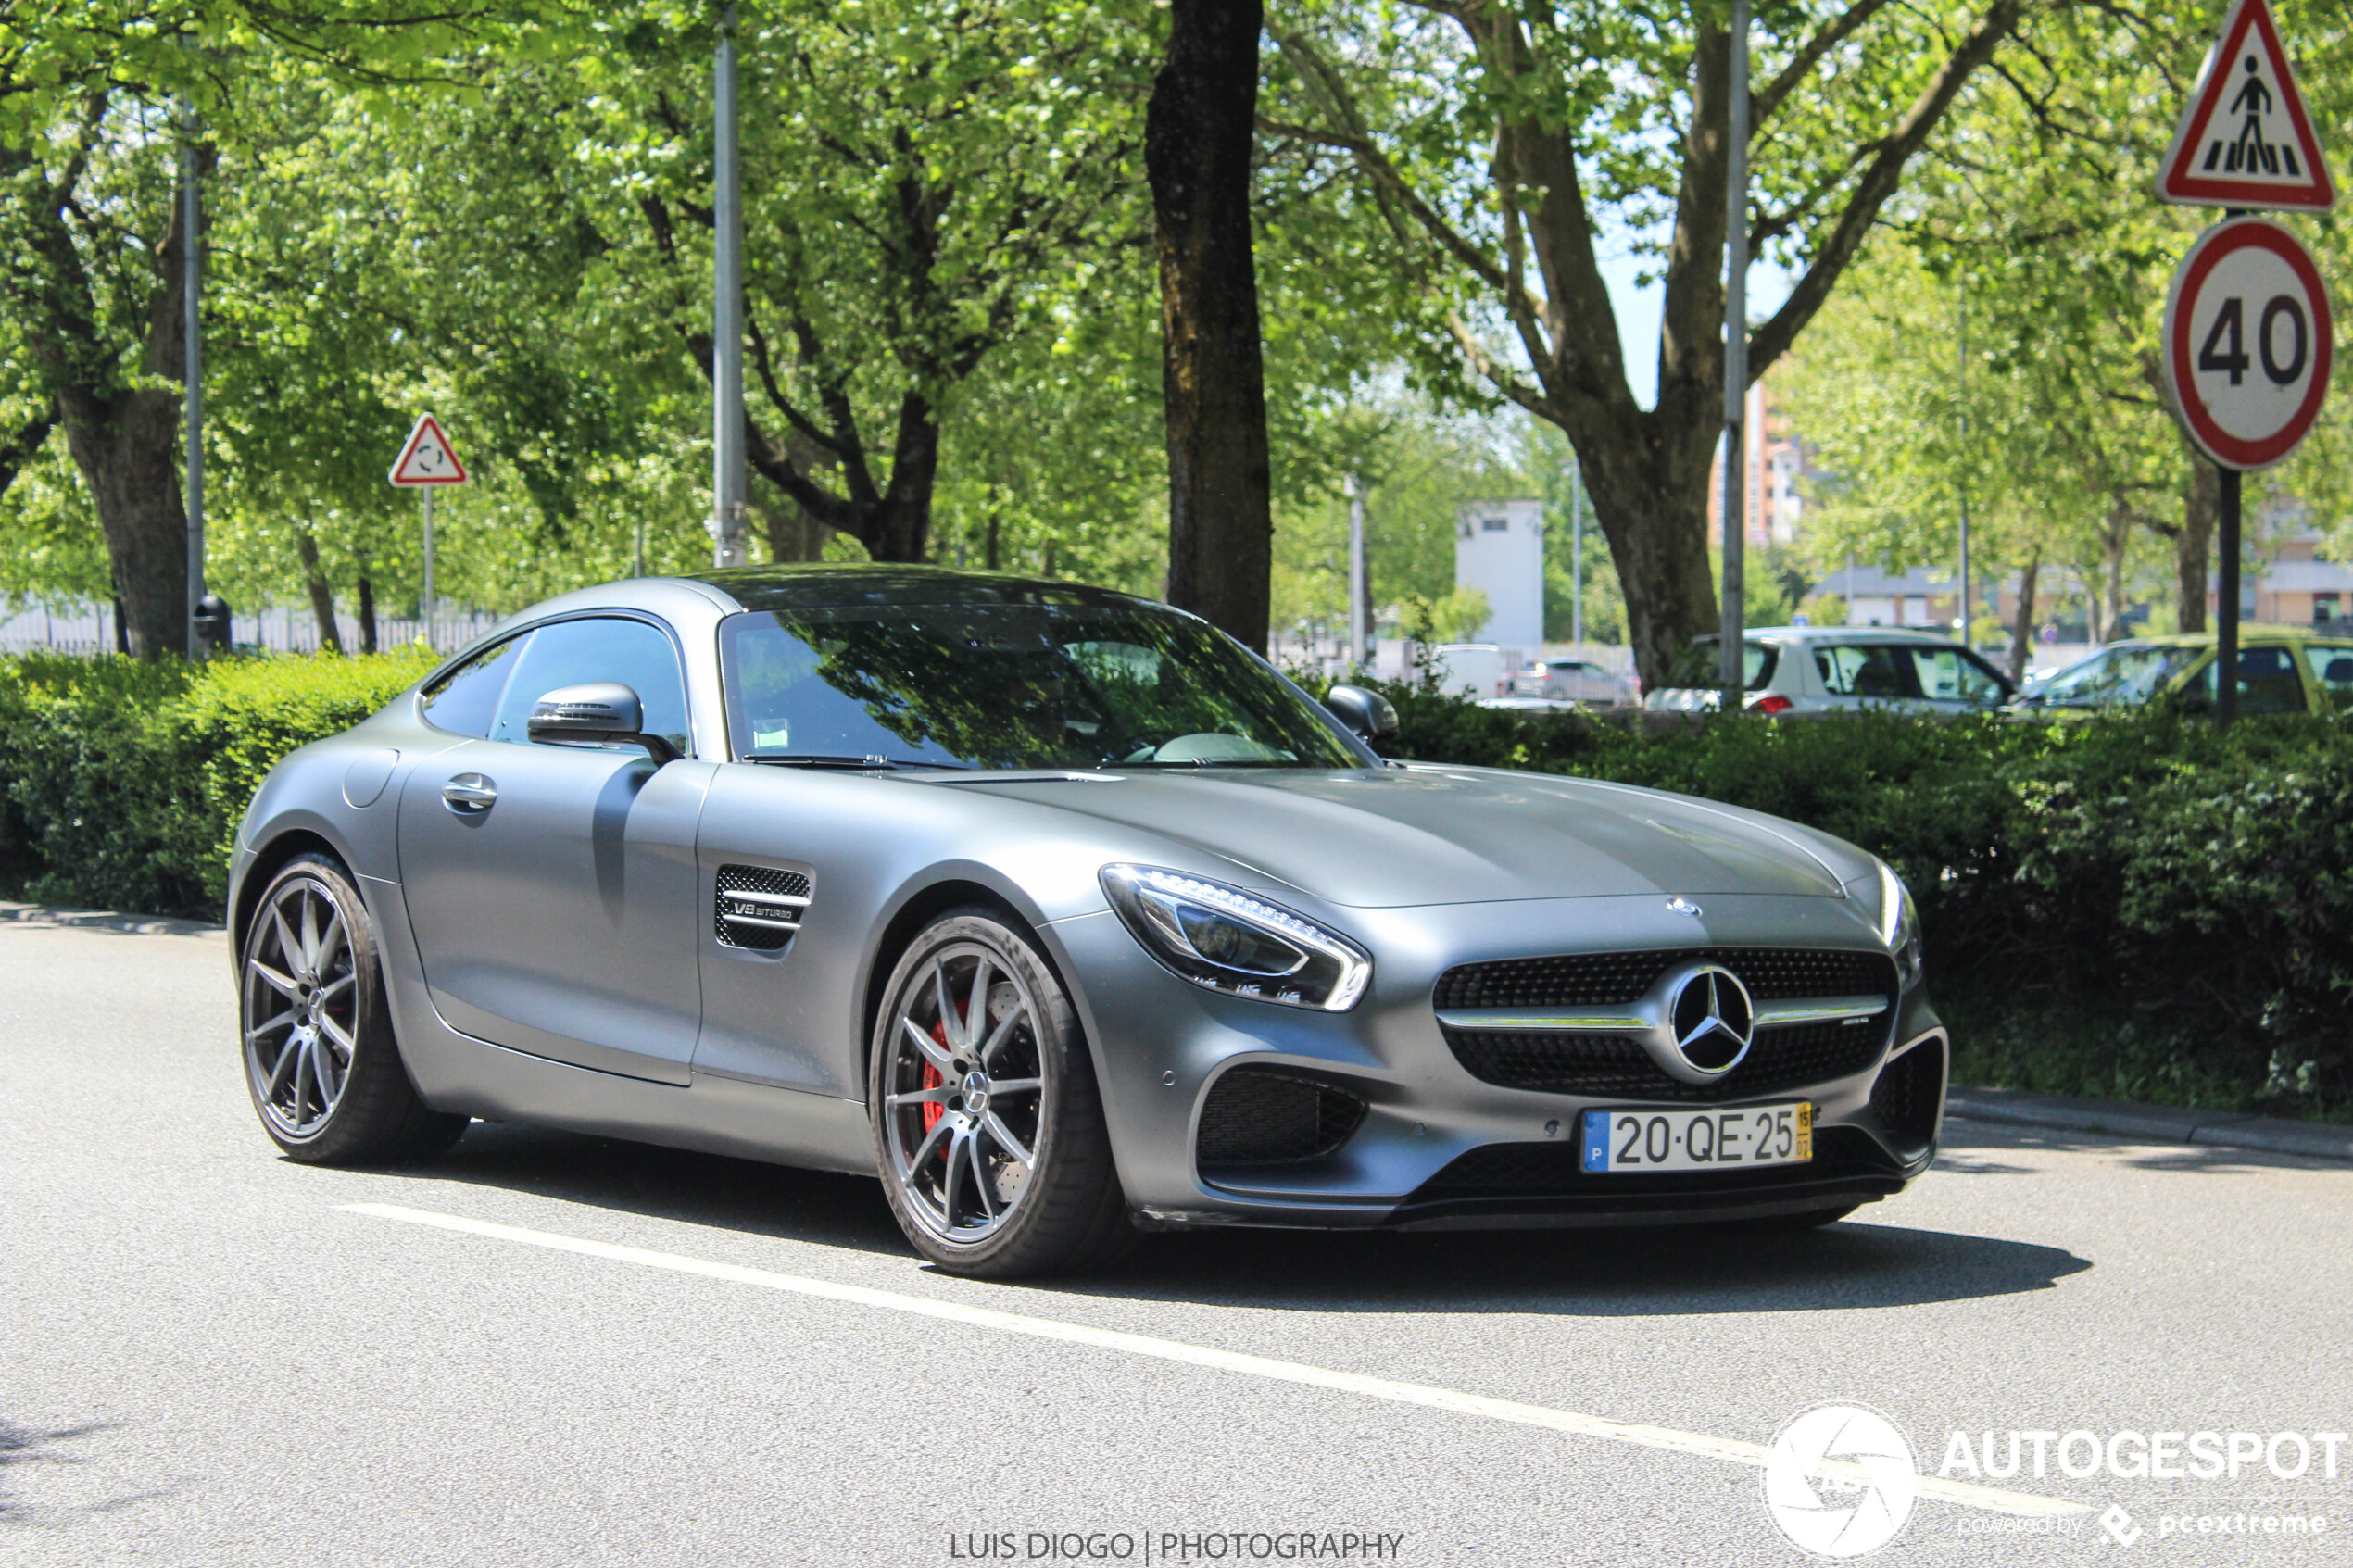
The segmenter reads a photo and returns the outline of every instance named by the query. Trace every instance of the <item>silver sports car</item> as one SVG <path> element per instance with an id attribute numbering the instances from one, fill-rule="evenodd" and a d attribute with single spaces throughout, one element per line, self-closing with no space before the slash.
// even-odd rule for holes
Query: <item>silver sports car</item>
<path id="1" fill-rule="evenodd" d="M 263 783 L 238 832 L 229 894 L 247 1085 L 268 1135 L 297 1160 L 377 1162 L 441 1151 L 475 1118 L 528 1122 L 879 1178 L 913 1247 L 946 1269 L 999 1278 L 1099 1264 L 1142 1229 L 1216 1225 L 1446 1227 L 1826 1223 L 1904 1187 L 1933 1157 L 1945 1090 L 1947 1036 L 1922 989 L 1918 926 L 1904 884 L 1873 856 L 1798 825 L 1696 799 L 1580 779 L 1383 759 L 1370 746 L 1396 722 L 1378 694 L 1340 685 L 1321 704 L 1200 619 L 1147 600 L 1066 584 L 911 567 L 756 569 L 624 582 L 554 598 L 508 621 L 366 722 L 293 754 Z"/>

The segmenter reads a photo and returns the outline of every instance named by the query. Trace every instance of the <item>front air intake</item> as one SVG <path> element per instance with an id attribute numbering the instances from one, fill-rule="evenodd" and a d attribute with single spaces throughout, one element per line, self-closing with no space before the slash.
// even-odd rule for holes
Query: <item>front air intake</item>
<path id="1" fill-rule="evenodd" d="M 1893 1145 L 1907 1152 L 1924 1149 L 1934 1136 L 1944 1097 L 1947 1052 L 1943 1039 L 1931 1039 L 1894 1058 L 1880 1073 L 1869 1097 L 1870 1108 Z"/>
<path id="2" fill-rule="evenodd" d="M 1365 1101 L 1336 1086 L 1273 1069 L 1243 1066 L 1226 1073 L 1213 1086 L 1202 1108 L 1197 1148 L 1202 1167 L 1293 1163 L 1320 1159 L 1337 1150 L 1360 1126 L 1366 1111 Z"/>
<path id="3" fill-rule="evenodd" d="M 774 953 L 786 947 L 799 930 L 811 899 L 812 881 L 800 872 L 747 865 L 723 865 L 717 872 L 713 932 L 723 947 Z"/>

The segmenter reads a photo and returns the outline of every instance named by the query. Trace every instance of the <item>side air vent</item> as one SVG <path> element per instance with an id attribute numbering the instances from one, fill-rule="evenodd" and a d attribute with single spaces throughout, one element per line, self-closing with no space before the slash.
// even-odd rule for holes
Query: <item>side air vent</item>
<path id="1" fill-rule="evenodd" d="M 812 881 L 799 872 L 747 865 L 723 865 L 717 873 L 714 921 L 715 935 L 721 946 L 773 953 L 786 947 L 799 928 L 811 897 Z"/>
<path id="2" fill-rule="evenodd" d="M 1944 1042 L 1932 1039 L 1895 1058 L 1881 1072 L 1870 1094 L 1870 1108 L 1892 1140 L 1902 1149 L 1923 1149 L 1934 1135 L 1944 1096 L 1946 1066 Z"/>
<path id="3" fill-rule="evenodd" d="M 1213 1086 L 1202 1112 L 1196 1154 L 1202 1166 L 1288 1163 L 1321 1159 L 1332 1153 L 1356 1131 L 1366 1112 L 1365 1101 L 1333 1085 L 1270 1069 L 1244 1066 L 1226 1073 Z"/>

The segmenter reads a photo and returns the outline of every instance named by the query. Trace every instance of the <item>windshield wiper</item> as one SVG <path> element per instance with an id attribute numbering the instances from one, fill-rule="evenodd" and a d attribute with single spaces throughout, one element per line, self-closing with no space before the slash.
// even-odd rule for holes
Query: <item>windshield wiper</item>
<path id="1" fill-rule="evenodd" d="M 747 753 L 743 760 L 762 764 L 816 769 L 865 770 L 971 771 L 970 765 L 952 762 L 939 762 L 889 758 L 878 754 L 862 756 L 809 754 L 763 754 Z"/>

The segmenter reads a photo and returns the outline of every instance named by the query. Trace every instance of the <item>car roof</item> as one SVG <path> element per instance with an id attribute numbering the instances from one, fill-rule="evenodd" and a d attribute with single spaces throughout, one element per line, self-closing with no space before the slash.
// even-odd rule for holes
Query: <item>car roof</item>
<path id="1" fill-rule="evenodd" d="M 1865 641 L 1959 646 L 1957 639 L 1946 634 L 1892 627 L 1814 626 L 1777 626 L 1744 628 L 1743 639 L 1760 639 L 1779 642 Z M 1695 642 L 1718 642 L 1720 633 L 1703 633 Z"/>
<path id="2" fill-rule="evenodd" d="M 2353 635 L 2353 626 L 2342 633 L 2314 626 L 2243 622 L 2238 630 L 2242 645 L 2252 637 L 2266 640 L 2307 640 L 2317 637 L 2334 640 Z M 2121 646 L 2213 646 L 2217 640 L 2217 633 L 2206 632 L 2143 635 L 2120 639 L 2093 651 L 2097 652 Z"/>
<path id="3" fill-rule="evenodd" d="M 921 606 L 1053 605 L 1093 608 L 1171 608 L 1134 596 L 1067 582 L 912 563 L 807 562 L 713 570 L 681 576 L 727 596 L 742 609 L 756 611 L 854 608 L 871 606 Z"/>

